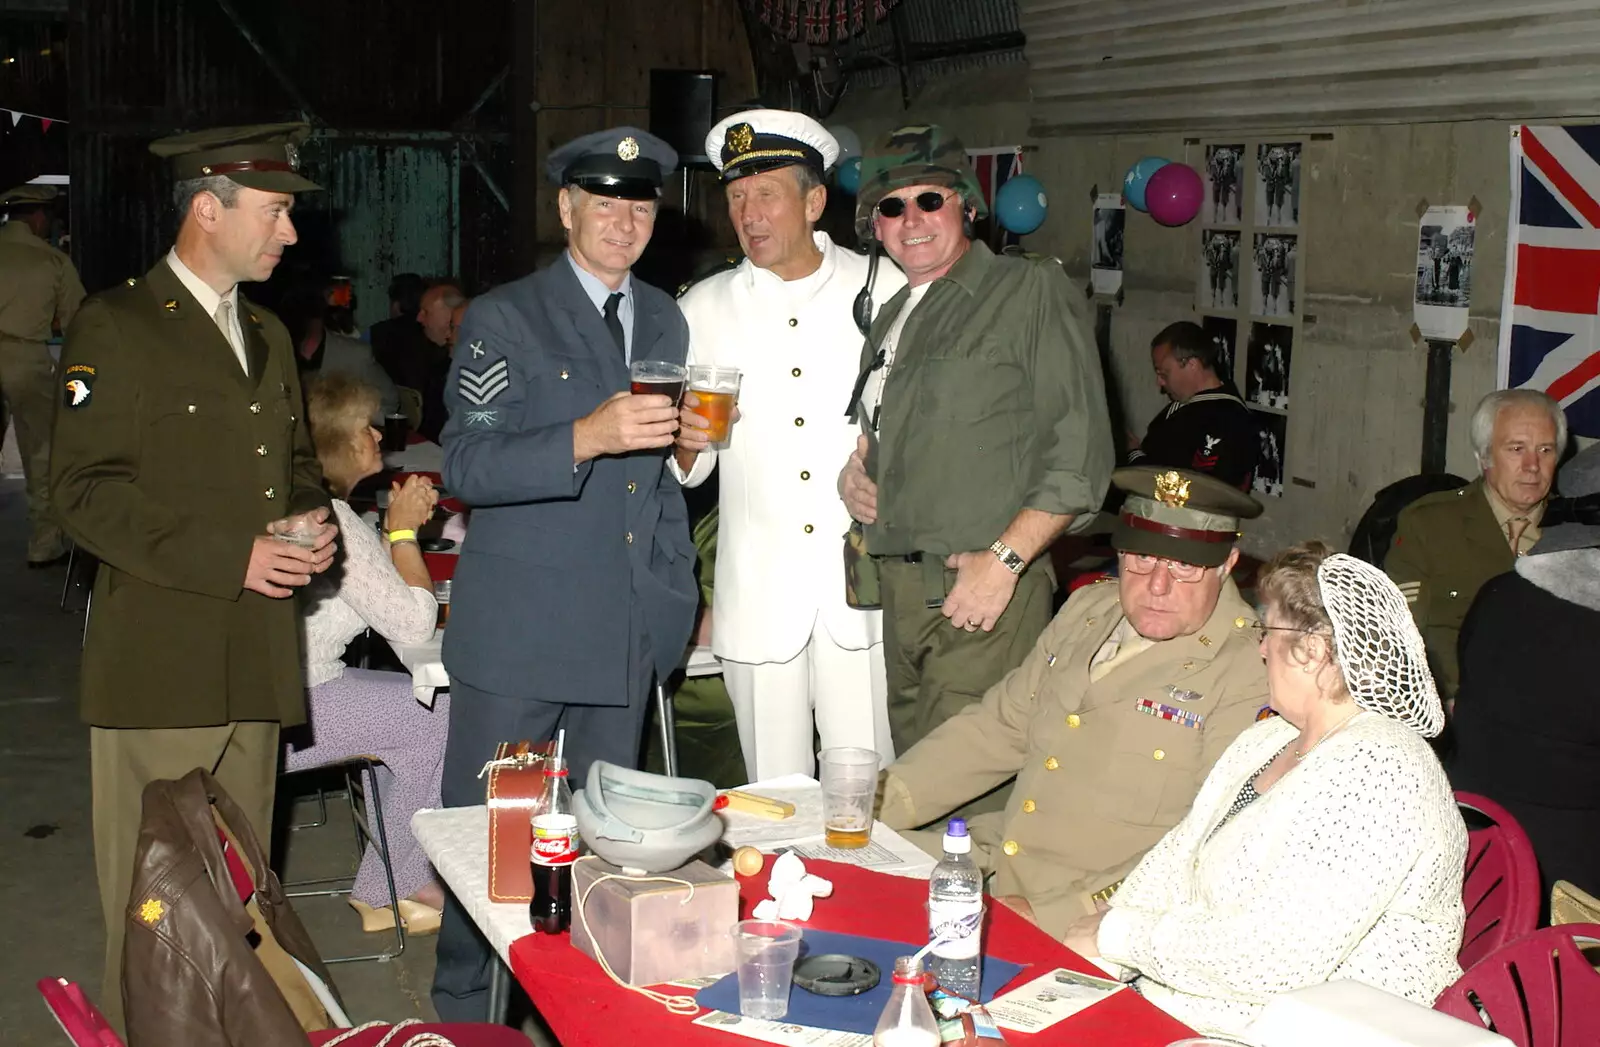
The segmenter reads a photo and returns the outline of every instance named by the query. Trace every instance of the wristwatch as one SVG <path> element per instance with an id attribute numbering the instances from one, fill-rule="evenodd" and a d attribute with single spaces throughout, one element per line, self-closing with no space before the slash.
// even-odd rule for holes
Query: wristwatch
<path id="1" fill-rule="evenodd" d="M 1021 575 L 1028 562 L 1002 541 L 997 539 L 990 547 L 990 551 L 995 554 L 1002 565 L 1014 575 Z"/>

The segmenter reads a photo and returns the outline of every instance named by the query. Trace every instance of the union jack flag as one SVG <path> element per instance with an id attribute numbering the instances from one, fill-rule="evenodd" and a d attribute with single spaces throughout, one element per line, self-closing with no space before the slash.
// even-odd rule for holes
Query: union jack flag
<path id="1" fill-rule="evenodd" d="M 1019 146 L 1002 146 L 1004 147 L 967 150 L 967 156 L 977 178 L 985 204 L 992 216 L 995 197 L 1002 185 L 1014 175 L 1022 173 L 1022 152 Z M 990 244 L 995 250 L 1021 242 L 1019 236 L 998 228 L 998 223 L 993 223 L 998 240 Z"/>
<path id="2" fill-rule="evenodd" d="M 1600 438 L 1600 296 L 1600 126 L 1519 126 L 1512 129 L 1512 203 L 1508 251 L 1508 276 L 1502 315 L 1499 360 L 1499 385 L 1544 390 L 1564 406 L 1572 433 Z"/>

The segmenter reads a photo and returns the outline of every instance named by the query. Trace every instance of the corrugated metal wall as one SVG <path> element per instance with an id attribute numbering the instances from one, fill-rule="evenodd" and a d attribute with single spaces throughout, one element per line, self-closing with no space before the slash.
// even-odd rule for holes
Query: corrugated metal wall
<path id="1" fill-rule="evenodd" d="M 1276 127 L 1478 119 L 1523 119 L 1600 114 L 1600 4 L 1585 0 L 1160 0 L 1114 5 L 1098 0 L 1019 0 L 1033 100 L 1035 134 L 1052 135 L 1105 131 Z"/>

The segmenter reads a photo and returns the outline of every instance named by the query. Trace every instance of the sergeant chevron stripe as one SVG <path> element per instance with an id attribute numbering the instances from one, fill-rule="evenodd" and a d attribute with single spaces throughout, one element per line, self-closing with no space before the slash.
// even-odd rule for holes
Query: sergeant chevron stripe
<path id="1" fill-rule="evenodd" d="M 508 366 L 507 361 L 503 358 L 479 371 L 475 371 L 466 367 L 460 369 L 458 380 L 458 389 L 463 399 L 470 403 L 480 407 L 490 402 L 509 387 Z"/>

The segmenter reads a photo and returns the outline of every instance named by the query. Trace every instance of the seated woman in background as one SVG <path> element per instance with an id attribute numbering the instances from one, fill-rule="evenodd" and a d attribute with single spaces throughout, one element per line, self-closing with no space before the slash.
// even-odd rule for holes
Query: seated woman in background
<path id="1" fill-rule="evenodd" d="M 309 689 L 309 721 L 302 737 L 290 736 L 286 749 L 286 771 L 302 771 L 364 754 L 376 757 L 384 820 L 401 917 L 412 935 L 437 932 L 444 897 L 427 858 L 410 831 L 412 813 L 421 808 L 441 806 L 440 785 L 448 719 L 448 696 L 438 695 L 431 710 L 415 701 L 409 675 L 346 667 L 341 658 L 350 641 L 369 628 L 394 643 L 419 643 L 433 636 L 438 612 L 432 584 L 416 538 L 388 541 L 360 518 L 347 500 L 356 483 L 381 471 L 380 433 L 369 424 L 379 398 L 375 389 L 341 373 L 317 379 L 307 390 L 308 422 L 340 529 L 341 555 L 335 566 L 303 591 L 306 683 Z M 349 898 L 369 932 L 392 928 L 395 919 L 381 862 L 372 845 L 367 845 Z M 430 519 L 438 498 L 429 479 L 414 475 L 393 488 L 383 525 L 386 534 L 419 529 Z"/>
<path id="2" fill-rule="evenodd" d="M 1208 776 L 1189 814 L 1146 855 L 1113 897 L 1108 911 L 1084 918 L 1069 928 L 1064 943 L 1087 957 L 1102 957 L 1136 975 L 1135 985 L 1149 1000 L 1203 1033 L 1239 1037 L 1272 995 L 1335 979 L 1355 979 L 1427 1006 L 1462 973 L 1455 959 L 1463 929 L 1462 884 L 1467 835 L 1444 772 L 1425 738 L 1439 733 L 1444 718 L 1422 643 L 1402 596 L 1380 570 L 1314 541 L 1281 552 L 1264 568 L 1259 585 L 1266 620 L 1260 627 L 1274 717 L 1249 728 L 1228 747 Z"/>

